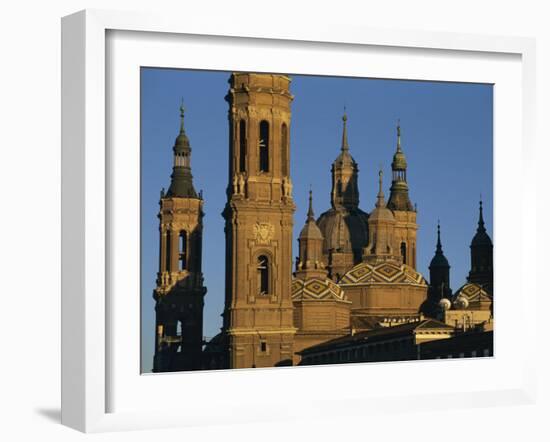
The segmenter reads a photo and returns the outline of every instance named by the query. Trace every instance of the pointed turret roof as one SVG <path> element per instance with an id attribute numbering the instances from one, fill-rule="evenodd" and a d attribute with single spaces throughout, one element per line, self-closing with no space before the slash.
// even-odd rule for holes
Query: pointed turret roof
<path id="1" fill-rule="evenodd" d="M 299 239 L 316 239 L 323 240 L 323 236 L 320 230 L 315 221 L 315 217 L 313 209 L 312 196 L 312 189 L 309 192 L 309 205 L 307 215 L 306 222 L 299 235 Z"/>
<path id="2" fill-rule="evenodd" d="M 399 120 L 398 119 L 397 130 L 397 144 L 396 151 L 393 157 L 392 164 L 392 184 L 390 190 L 390 196 L 388 202 L 388 208 L 401 211 L 413 211 L 415 210 L 410 200 L 408 192 L 407 175 L 407 161 L 401 145 L 401 129 Z"/>
<path id="3" fill-rule="evenodd" d="M 379 170 L 379 188 L 375 205 L 375 209 L 370 213 L 369 218 L 369 225 L 375 222 L 380 220 L 393 221 L 395 220 L 394 216 L 391 210 L 387 208 L 387 207 L 383 190 L 383 174 L 382 170 Z"/>
<path id="4" fill-rule="evenodd" d="M 483 206 L 480 198 L 479 205 L 479 212 L 478 227 L 476 233 L 472 239 L 471 246 L 492 246 L 492 242 L 487 232 L 485 227 L 485 223 L 483 217 Z"/>
<path id="5" fill-rule="evenodd" d="M 191 150 L 190 143 L 185 131 L 184 122 L 184 112 L 183 99 L 180 108 L 180 131 L 175 141 L 173 149 L 173 171 L 171 177 L 171 183 L 166 195 L 168 197 L 180 197 L 197 198 L 197 194 L 193 186 L 190 162 L 191 154 Z"/>
<path id="6" fill-rule="evenodd" d="M 393 157 L 392 166 L 392 170 L 406 170 L 407 166 L 406 158 L 401 146 L 401 133 L 400 122 L 398 119 L 397 132 L 397 146 L 396 151 Z"/>
<path id="7" fill-rule="evenodd" d="M 347 129 L 347 122 L 348 118 L 345 110 L 342 117 L 343 125 L 341 147 L 341 152 L 333 163 L 333 167 L 355 167 L 356 163 L 350 153 L 348 140 Z"/>
<path id="8" fill-rule="evenodd" d="M 430 268 L 437 267 L 450 267 L 449 263 L 447 259 L 443 253 L 441 241 L 441 237 L 440 226 L 439 220 L 438 219 L 437 232 L 437 241 L 435 254 L 430 263 Z"/>

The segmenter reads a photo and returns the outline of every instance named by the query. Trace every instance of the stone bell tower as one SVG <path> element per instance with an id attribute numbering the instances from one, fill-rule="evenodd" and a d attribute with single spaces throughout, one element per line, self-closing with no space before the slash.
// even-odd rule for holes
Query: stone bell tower
<path id="1" fill-rule="evenodd" d="M 191 155 L 191 147 L 184 128 L 184 110 L 182 104 L 180 132 L 173 148 L 173 169 L 170 186 L 167 192 L 161 191 L 159 218 L 160 247 L 159 256 L 159 271 L 157 275 L 157 285 L 153 295 L 156 302 L 156 332 L 153 371 L 158 372 L 200 369 L 203 338 L 203 298 L 206 292 L 201 271 L 203 202 L 202 196 L 197 194 L 193 186 L 190 163 Z"/>
<path id="2" fill-rule="evenodd" d="M 244 73 L 233 73 L 229 79 L 230 87 L 226 100 L 229 104 L 229 182 L 227 190 L 227 203 L 224 210 L 226 241 L 226 291 L 223 332 L 227 348 L 227 364 L 228 368 L 267 367 L 291 364 L 293 353 L 293 341 L 296 330 L 293 326 L 293 307 L 291 297 L 292 251 L 292 229 L 295 206 L 292 197 L 289 154 L 290 107 L 293 97 L 289 91 L 290 79 L 287 75 Z"/>

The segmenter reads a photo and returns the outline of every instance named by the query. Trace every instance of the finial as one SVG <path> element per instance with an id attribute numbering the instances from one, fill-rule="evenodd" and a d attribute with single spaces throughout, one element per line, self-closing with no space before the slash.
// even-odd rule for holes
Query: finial
<path id="1" fill-rule="evenodd" d="M 309 221 L 314 220 L 314 215 L 312 203 L 312 191 L 311 186 L 310 184 L 309 197 L 309 205 L 307 215 L 307 220 Z"/>
<path id="2" fill-rule="evenodd" d="M 398 119 L 397 126 L 397 151 L 401 151 L 401 132 L 400 123 L 400 119 Z"/>
<path id="3" fill-rule="evenodd" d="M 180 133 L 183 133 L 184 131 L 184 115 L 185 111 L 183 97 L 181 98 L 180 111 L 180 121 L 181 119 L 180 128 Z"/>
<path id="4" fill-rule="evenodd" d="M 347 137 L 347 117 L 346 108 L 344 105 L 344 113 L 342 118 L 343 124 L 342 145 L 341 147 L 342 151 L 346 151 L 350 149 L 349 148 Z"/>
<path id="5" fill-rule="evenodd" d="M 479 209 L 479 215 L 478 226 L 478 230 L 485 230 L 484 224 L 483 213 L 483 208 L 482 203 L 481 196 L 480 194 Z"/>
<path id="6" fill-rule="evenodd" d="M 384 194 L 382 188 L 383 176 L 383 172 L 381 168 L 380 167 L 379 174 L 379 191 L 377 196 L 377 200 L 376 207 L 381 207 L 385 206 Z"/>
<path id="7" fill-rule="evenodd" d="M 440 221 L 438 218 L 437 227 L 437 240 L 436 253 L 438 252 L 442 252 L 441 238 L 440 235 Z"/>

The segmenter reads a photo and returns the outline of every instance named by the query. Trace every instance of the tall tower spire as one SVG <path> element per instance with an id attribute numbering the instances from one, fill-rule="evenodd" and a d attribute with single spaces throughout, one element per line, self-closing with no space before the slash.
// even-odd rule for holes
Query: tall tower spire
<path id="1" fill-rule="evenodd" d="M 390 191 L 390 197 L 388 203 L 388 207 L 393 210 L 409 211 L 413 211 L 414 208 L 409 198 L 407 179 L 407 161 L 401 145 L 401 129 L 399 120 L 398 119 L 397 130 L 397 144 L 396 151 L 393 157 L 392 165 L 392 183 Z"/>
<path id="2" fill-rule="evenodd" d="M 479 207 L 478 227 L 470 245 L 471 251 L 471 269 L 467 278 L 469 282 L 480 284 L 485 289 L 492 294 L 493 286 L 493 246 L 492 241 L 486 230 L 483 214 L 483 204 L 480 199 Z"/>
<path id="3" fill-rule="evenodd" d="M 312 192 L 310 189 L 309 194 L 309 205 L 307 215 L 306 222 L 300 233 L 298 240 L 299 246 L 299 255 L 296 267 L 296 277 L 303 279 L 307 279 L 313 277 L 322 278 L 326 278 L 327 274 L 324 263 L 322 261 L 322 252 L 323 236 L 315 221 L 312 198 Z"/>
<path id="4" fill-rule="evenodd" d="M 191 170 L 191 150 L 190 143 L 185 131 L 184 122 L 184 117 L 185 111 L 182 100 L 180 107 L 180 131 L 175 141 L 173 149 L 173 171 L 171 177 L 171 183 L 166 196 L 185 197 L 197 198 L 197 194 L 193 186 Z"/>
<path id="5" fill-rule="evenodd" d="M 358 169 L 357 165 L 350 153 L 349 148 L 347 130 L 347 113 L 344 113 L 342 119 L 343 123 L 341 151 L 332 166 L 332 181 L 331 204 L 333 208 L 344 208 L 350 210 L 356 209 L 359 204 L 359 195 L 357 179 Z"/>
<path id="6" fill-rule="evenodd" d="M 340 151 L 331 168 L 332 187 L 331 192 L 331 208 L 319 217 L 318 224 L 324 237 L 323 248 L 323 256 L 328 268 L 329 278 L 336 282 L 344 273 L 362 260 L 362 252 L 367 243 L 368 237 L 368 226 L 367 222 L 368 214 L 359 209 L 358 170 L 357 164 L 351 155 L 348 140 L 347 113 L 344 107 L 344 113 L 342 117 L 342 133 Z"/>
<path id="7" fill-rule="evenodd" d="M 184 127 L 184 110 L 182 102 L 180 109 L 180 131 L 173 148 L 174 162 L 170 188 L 167 193 L 161 192 L 159 217 L 160 245 L 159 268 L 154 294 L 156 318 L 155 351 L 153 371 L 157 372 L 201 369 L 202 363 L 203 299 L 207 289 L 203 286 L 202 263 L 202 236 L 203 200 L 196 193 L 193 187 L 190 165 L 191 148 Z"/>

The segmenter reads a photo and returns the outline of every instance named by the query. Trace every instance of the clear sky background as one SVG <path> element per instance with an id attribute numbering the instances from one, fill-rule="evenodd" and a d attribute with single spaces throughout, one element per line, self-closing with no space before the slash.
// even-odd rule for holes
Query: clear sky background
<path id="1" fill-rule="evenodd" d="M 292 76 L 291 91 L 294 96 L 290 134 L 293 194 L 297 207 L 294 219 L 293 257 L 298 251 L 296 238 L 305 221 L 307 208 L 307 194 L 311 185 L 313 189 L 315 215 L 319 215 L 330 207 L 331 165 L 340 151 L 343 108 L 347 109 L 350 152 L 359 166 L 360 207 L 368 213 L 373 209 L 377 191 L 378 169 L 382 167 L 384 174 L 384 189 L 387 200 L 391 183 L 391 162 L 396 146 L 396 121 L 401 120 L 402 146 L 408 161 L 407 176 L 411 200 L 418 205 L 417 269 L 429 280 L 428 265 L 435 251 L 437 219 L 441 221 L 443 250 L 451 265 L 451 286 L 454 291 L 464 284 L 470 265 L 469 245 L 477 227 L 479 198 L 482 193 L 486 225 L 491 238 L 493 221 L 493 89 L 491 85 L 310 76 Z M 152 297 L 158 266 L 158 215 L 160 188 L 169 188 L 172 165 L 172 148 L 179 129 L 179 108 L 182 97 L 185 103 L 185 124 L 192 148 L 191 162 L 195 188 L 204 192 L 203 274 L 208 291 L 205 298 L 204 336 L 212 337 L 220 331 L 224 297 L 225 241 L 222 213 L 226 200 L 225 190 L 228 180 L 228 105 L 224 98 L 228 90 L 229 72 L 217 72 L 144 68 L 141 72 L 141 282 L 142 371 L 151 371 L 154 347 L 154 301 Z"/>

